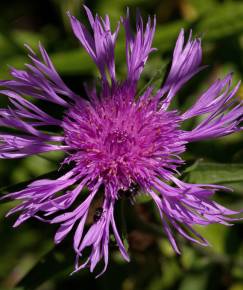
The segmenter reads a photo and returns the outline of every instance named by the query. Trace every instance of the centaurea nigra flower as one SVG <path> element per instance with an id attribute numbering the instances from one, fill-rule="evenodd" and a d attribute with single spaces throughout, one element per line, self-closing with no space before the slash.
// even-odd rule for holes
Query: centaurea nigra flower
<path id="1" fill-rule="evenodd" d="M 172 64 L 163 86 L 155 93 L 150 85 L 142 95 L 136 98 L 137 84 L 150 52 L 154 50 L 151 46 L 155 30 L 155 20 L 148 19 L 145 27 L 141 18 L 138 17 L 135 36 L 131 32 L 128 15 L 120 20 L 126 32 L 126 45 L 127 77 L 123 82 L 117 81 L 115 66 L 114 49 L 120 25 L 112 33 L 108 15 L 103 20 L 98 14 L 94 17 L 89 9 L 85 7 L 92 32 L 73 16 L 68 13 L 74 33 L 98 67 L 101 78 L 101 90 L 87 88 L 88 100 L 83 98 L 69 89 L 61 79 L 42 45 L 39 46 L 41 58 L 28 46 L 31 63 L 26 65 L 26 70 L 11 69 L 12 80 L 0 81 L 2 95 L 9 97 L 10 106 L 6 109 L 0 109 L 0 126 L 15 129 L 14 133 L 0 133 L 0 158 L 20 158 L 51 151 L 63 151 L 67 154 L 62 164 L 69 164 L 72 168 L 56 180 L 42 179 L 31 183 L 25 189 L 8 194 L 3 197 L 20 200 L 20 204 L 11 210 L 8 214 L 21 213 L 13 226 L 15 227 L 32 217 L 54 224 L 60 224 L 55 236 L 55 242 L 60 243 L 74 229 L 73 246 L 77 256 L 75 272 L 88 265 L 92 272 L 99 261 L 104 260 L 104 272 L 108 264 L 110 234 L 112 233 L 124 259 L 130 260 L 114 220 L 114 205 L 122 195 L 139 188 L 139 191 L 146 193 L 154 200 L 160 214 L 164 230 L 175 251 L 180 253 L 173 234 L 172 227 L 187 239 L 205 246 L 208 242 L 193 229 L 193 225 L 206 225 L 214 223 L 228 224 L 235 219 L 230 216 L 238 213 L 217 204 L 211 198 L 215 191 L 225 188 L 216 185 L 202 184 L 189 184 L 177 179 L 177 169 L 183 162 L 179 155 L 186 150 L 186 143 L 227 135 L 239 130 L 243 114 L 243 106 L 235 101 L 234 97 L 240 84 L 231 89 L 232 74 L 227 75 L 224 79 L 215 81 L 198 99 L 190 109 L 183 113 L 168 108 L 173 98 L 185 83 L 203 68 L 201 65 L 202 53 L 200 38 L 184 40 L 184 30 L 179 33 L 173 55 Z M 29 100 L 26 96 L 62 107 L 64 111 L 63 117 L 59 119 L 48 114 Z M 101 187 L 103 191 L 102 203 L 95 211 L 92 225 L 86 226 L 90 207 Z M 190 131 L 183 130 L 180 125 L 188 119 L 205 114 L 204 119 Z M 90 253 L 86 262 L 79 264 L 83 250 L 90 247 Z M 85 187 L 90 191 L 77 206 L 73 208 Z M 57 126 L 60 133 L 56 133 Z"/>

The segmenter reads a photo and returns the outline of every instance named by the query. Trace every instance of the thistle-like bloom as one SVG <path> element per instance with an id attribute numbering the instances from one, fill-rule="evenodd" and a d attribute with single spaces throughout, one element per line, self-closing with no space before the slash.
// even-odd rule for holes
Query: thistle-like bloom
<path id="1" fill-rule="evenodd" d="M 44 48 L 39 46 L 41 59 L 28 47 L 31 64 L 26 64 L 26 70 L 11 69 L 12 80 L 1 81 L 1 94 L 7 96 L 10 102 L 9 108 L 0 110 L 0 126 L 15 129 L 12 133 L 1 132 L 0 137 L 0 158 L 19 158 L 50 151 L 63 151 L 67 154 L 63 162 L 72 168 L 57 180 L 43 179 L 31 183 L 23 190 L 7 194 L 4 198 L 18 199 L 22 202 L 8 213 L 21 213 L 13 226 L 17 226 L 32 217 L 59 225 L 55 238 L 55 243 L 59 243 L 74 229 L 73 246 L 77 256 L 75 272 L 88 265 L 92 272 L 99 261 L 104 260 L 104 272 L 108 264 L 109 238 L 112 233 L 124 259 L 129 260 L 128 256 L 114 219 L 114 209 L 116 201 L 135 187 L 139 188 L 139 192 L 147 193 L 154 201 L 160 214 L 164 231 L 176 252 L 180 252 L 173 235 L 173 229 L 178 231 L 185 238 L 202 245 L 207 245 L 207 241 L 193 229 L 193 225 L 206 225 L 214 223 L 229 224 L 237 212 L 228 209 L 211 200 L 214 191 L 225 189 L 220 186 L 204 184 L 189 184 L 179 180 L 177 168 L 184 162 L 179 155 L 185 151 L 187 143 L 227 135 L 239 130 L 243 114 L 243 107 L 233 98 L 240 84 L 231 89 L 231 74 L 214 82 L 198 99 L 190 109 L 183 113 L 168 108 L 173 98 L 185 83 L 202 69 L 201 63 L 202 53 L 200 39 L 189 39 L 185 42 L 183 29 L 180 33 L 174 50 L 171 68 L 162 88 L 155 93 L 150 86 L 140 97 L 136 96 L 137 83 L 150 52 L 154 50 L 151 46 L 155 30 L 155 20 L 149 19 L 145 27 L 138 17 L 135 36 L 131 31 L 129 23 L 129 14 L 120 20 L 126 34 L 127 79 L 122 82 L 116 80 L 114 49 L 120 25 L 112 34 L 108 15 L 103 19 L 97 14 L 94 18 L 89 9 L 85 7 L 92 32 L 68 12 L 74 34 L 91 57 L 99 69 L 101 77 L 101 90 L 87 89 L 89 100 L 83 98 L 72 91 L 66 86 L 56 71 Z M 29 96 L 64 109 L 63 117 L 59 119 L 48 114 L 29 101 Z M 93 223 L 88 226 L 87 219 L 91 205 L 96 200 L 97 192 L 102 190 L 103 194 L 101 203 L 94 213 Z M 200 115 L 205 115 L 200 123 L 190 131 L 181 130 L 181 124 L 186 120 Z M 83 250 L 88 247 L 90 251 L 87 261 L 81 263 Z M 85 186 L 89 191 L 88 196 L 81 192 Z"/>

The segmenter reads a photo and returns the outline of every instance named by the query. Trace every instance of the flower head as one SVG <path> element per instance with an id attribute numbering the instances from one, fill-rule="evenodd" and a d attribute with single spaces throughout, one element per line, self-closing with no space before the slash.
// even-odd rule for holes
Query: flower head
<path id="1" fill-rule="evenodd" d="M 179 253 L 179 249 L 173 235 L 173 227 L 185 238 L 205 246 L 208 242 L 193 229 L 193 225 L 207 225 L 213 223 L 228 224 L 235 219 L 230 217 L 238 212 L 227 209 L 210 199 L 216 190 L 225 189 L 221 186 L 205 184 L 189 184 L 177 179 L 178 167 L 184 162 L 179 155 L 185 151 L 188 142 L 220 137 L 242 129 L 239 125 L 243 118 L 243 107 L 233 99 L 239 85 L 231 89 L 231 74 L 215 82 L 202 94 L 191 108 L 183 113 L 168 108 L 175 95 L 186 82 L 202 69 L 201 62 L 202 55 L 200 39 L 184 39 L 184 31 L 180 32 L 174 51 L 171 68 L 163 86 L 154 94 L 150 85 L 140 97 L 136 97 L 137 84 L 149 54 L 154 50 L 151 46 L 155 29 L 155 20 L 149 19 L 145 27 L 141 18 L 138 18 L 135 36 L 131 32 L 128 15 L 120 20 L 126 31 L 127 78 L 122 82 L 116 80 L 114 50 L 117 36 L 120 28 L 119 23 L 114 32 L 111 31 L 109 17 L 93 16 L 89 9 L 85 8 L 91 27 L 92 33 L 79 21 L 75 17 L 68 13 L 74 33 L 98 67 L 101 77 L 101 90 L 87 89 L 89 100 L 83 98 L 69 89 L 64 83 L 56 71 L 45 49 L 40 45 L 41 60 L 31 48 L 27 47 L 32 64 L 27 65 L 26 70 L 11 69 L 12 80 L 1 81 L 1 93 L 9 98 L 11 105 L 8 109 L 0 109 L 0 126 L 15 129 L 14 133 L 0 133 L 0 158 L 19 158 L 50 151 L 63 151 L 67 154 L 63 162 L 72 168 L 56 180 L 42 179 L 31 183 L 23 190 L 7 194 L 5 197 L 22 201 L 19 205 L 11 210 L 8 214 L 21 213 L 13 226 L 17 226 L 32 217 L 59 225 L 54 242 L 59 243 L 74 229 L 73 246 L 77 256 L 75 272 L 88 265 L 92 272 L 99 261 L 104 260 L 104 272 L 108 264 L 110 232 L 112 232 L 124 259 L 129 260 L 127 252 L 120 237 L 114 218 L 114 205 L 121 196 L 131 192 L 136 194 L 140 191 L 148 194 L 154 201 L 160 214 L 164 230 L 175 251 Z M 63 107 L 64 111 L 63 117 L 59 119 L 46 113 L 36 105 L 27 100 L 26 95 Z M 181 125 L 185 120 L 205 114 L 203 121 L 190 131 L 181 130 Z M 103 193 L 101 203 L 95 210 L 92 224 L 87 227 L 87 220 L 90 208 L 101 188 Z M 83 250 L 90 247 L 90 253 L 86 262 L 79 264 Z M 89 189 L 88 195 L 83 195 L 84 186 Z"/>

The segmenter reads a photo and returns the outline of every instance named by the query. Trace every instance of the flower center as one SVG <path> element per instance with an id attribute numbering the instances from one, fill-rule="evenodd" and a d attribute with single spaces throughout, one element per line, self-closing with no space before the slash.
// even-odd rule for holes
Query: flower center
<path id="1" fill-rule="evenodd" d="M 70 147 L 70 156 L 66 161 L 75 161 L 77 169 L 86 174 L 91 174 L 97 177 L 102 177 L 106 184 L 115 184 L 116 189 L 127 190 L 131 184 L 140 184 L 148 181 L 156 175 L 159 174 L 163 167 L 167 168 L 172 163 L 174 163 L 175 158 L 170 156 L 181 152 L 185 149 L 179 140 L 180 132 L 177 128 L 179 120 L 175 112 L 159 112 L 144 104 L 134 102 L 126 103 L 122 100 L 111 99 L 106 102 L 92 106 L 91 104 L 86 107 L 79 105 L 75 106 L 68 111 L 63 123 L 66 144 Z"/>
<path id="2" fill-rule="evenodd" d="M 104 140 L 104 145 L 106 149 L 107 152 L 112 155 L 118 155 L 116 156 L 122 155 L 129 151 L 130 150 L 132 145 L 133 145 L 132 139 L 133 139 L 127 131 L 122 129 L 115 129 L 110 132 L 109 132 Z"/>
<path id="3" fill-rule="evenodd" d="M 126 131 L 124 130 L 122 130 L 116 129 L 112 131 L 107 137 L 107 141 L 113 143 L 119 144 L 122 143 L 126 143 L 128 140 L 128 135 Z"/>

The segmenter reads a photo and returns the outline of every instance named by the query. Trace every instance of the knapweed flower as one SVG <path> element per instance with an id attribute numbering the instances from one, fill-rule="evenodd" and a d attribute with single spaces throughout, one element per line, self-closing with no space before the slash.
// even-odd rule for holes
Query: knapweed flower
<path id="1" fill-rule="evenodd" d="M 104 260 L 104 272 L 108 264 L 110 236 L 112 233 L 124 259 L 129 259 L 114 218 L 114 210 L 117 200 L 135 188 L 139 188 L 139 192 L 147 193 L 155 203 L 160 214 L 164 231 L 176 252 L 179 250 L 172 231 L 176 230 L 187 239 L 205 246 L 208 242 L 193 229 L 193 225 L 205 225 L 216 223 L 228 225 L 237 213 L 218 204 L 211 199 L 215 191 L 225 189 L 220 186 L 205 184 L 190 184 L 178 179 L 178 168 L 183 162 L 179 155 L 185 151 L 187 143 L 227 135 L 239 130 L 243 114 L 243 108 L 234 97 L 240 84 L 231 89 L 232 74 L 227 75 L 224 79 L 215 81 L 197 100 L 190 109 L 182 113 L 168 108 L 173 98 L 185 83 L 203 68 L 201 64 L 202 52 L 200 39 L 189 39 L 185 41 L 183 29 L 179 34 L 174 51 L 171 67 L 162 87 L 155 93 L 150 85 L 141 96 L 137 97 L 137 84 L 150 52 L 154 50 L 151 45 L 155 31 L 155 20 L 149 19 L 144 27 L 142 19 L 138 17 L 135 35 L 131 32 L 128 15 L 120 20 L 126 32 L 126 50 L 127 78 L 122 82 L 117 80 L 115 67 L 114 50 L 120 24 L 112 33 L 108 15 L 103 20 L 98 14 L 94 17 L 89 9 L 85 8 L 92 32 L 68 12 L 74 34 L 99 68 L 101 79 L 100 89 L 87 89 L 88 100 L 71 91 L 64 83 L 55 69 L 45 49 L 39 45 L 41 59 L 28 47 L 31 64 L 26 64 L 26 70 L 11 69 L 12 80 L 1 81 L 1 94 L 9 98 L 10 106 L 6 109 L 1 109 L 0 126 L 15 129 L 7 133 L 3 131 L 0 135 L 0 158 L 19 158 L 50 151 L 63 151 L 67 154 L 62 164 L 69 164 L 70 170 L 56 180 L 44 179 L 32 182 L 25 189 L 7 194 L 4 198 L 20 200 L 20 204 L 11 210 L 8 214 L 21 213 L 13 226 L 15 227 L 32 217 L 59 225 L 55 238 L 55 243 L 59 243 L 74 229 L 73 246 L 77 256 L 75 267 L 75 272 L 88 265 L 92 272 L 99 261 Z M 30 97 L 62 107 L 64 111 L 62 118 L 53 117 L 35 104 L 30 102 Z M 88 226 L 87 219 L 91 206 L 100 190 L 103 192 L 101 205 L 96 208 L 92 224 Z M 188 119 L 202 115 L 201 122 L 190 131 L 183 130 L 180 125 Z M 89 248 L 90 252 L 86 261 L 81 261 L 84 248 Z M 89 194 L 81 193 L 84 188 L 88 188 Z"/>

